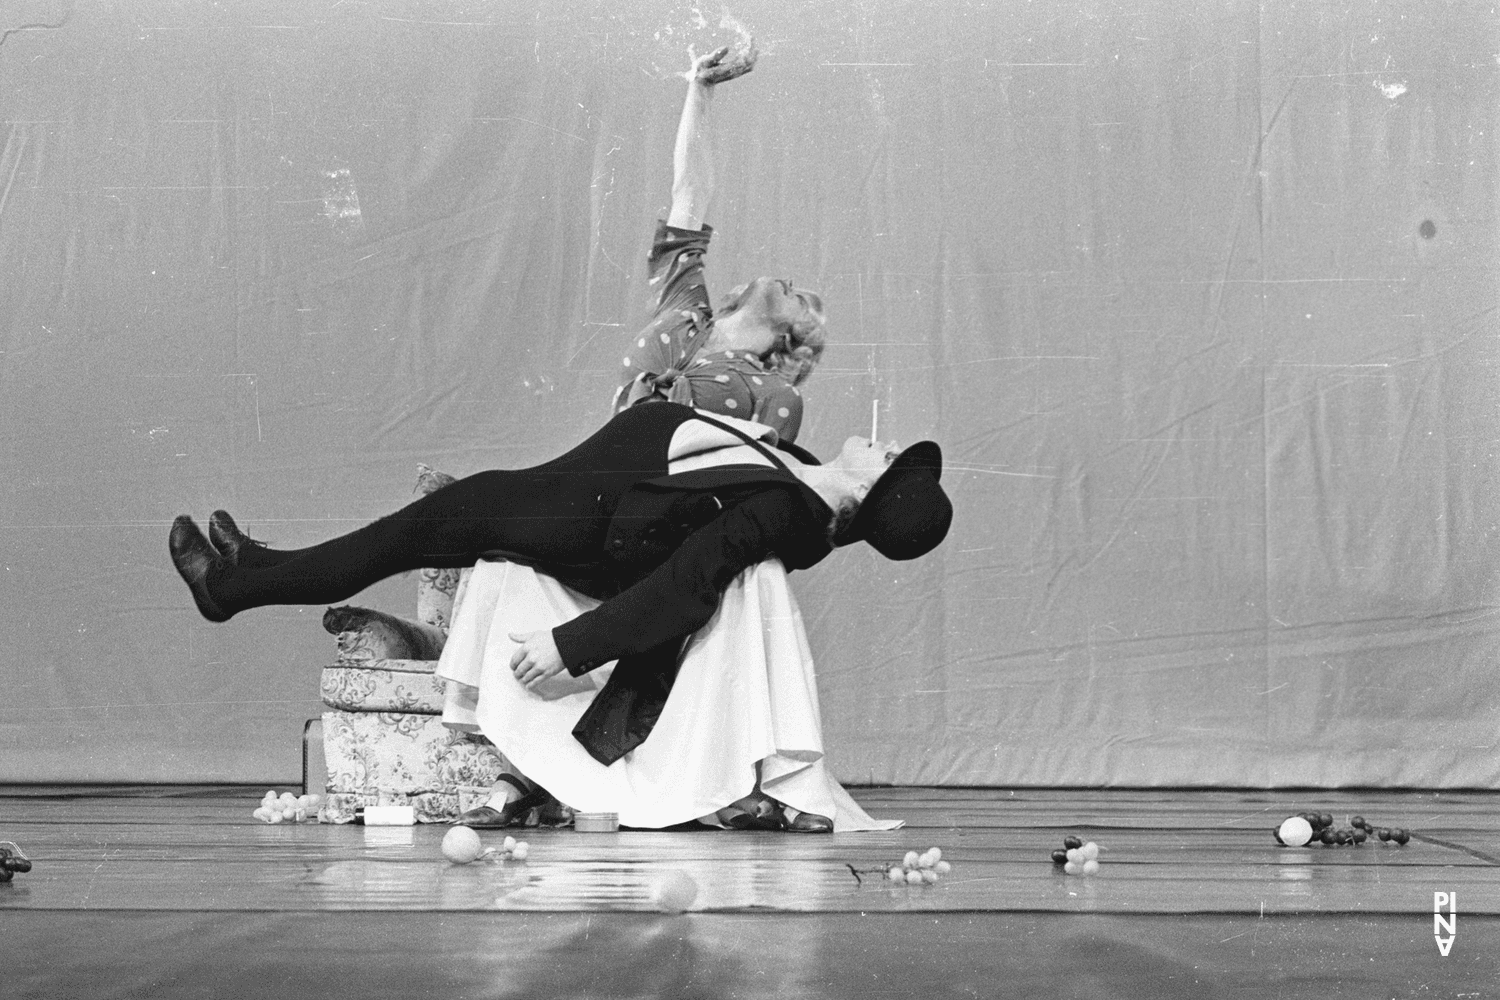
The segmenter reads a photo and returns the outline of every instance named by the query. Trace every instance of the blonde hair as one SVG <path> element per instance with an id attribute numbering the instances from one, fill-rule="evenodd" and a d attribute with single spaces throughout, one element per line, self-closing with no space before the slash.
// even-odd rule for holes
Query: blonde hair
<path id="1" fill-rule="evenodd" d="M 804 318 L 785 325 L 772 348 L 761 359 L 770 368 L 778 372 L 793 385 L 799 385 L 809 377 L 820 359 L 824 349 L 826 316 L 821 298 L 814 293 L 804 292 L 808 299 L 808 313 Z"/>

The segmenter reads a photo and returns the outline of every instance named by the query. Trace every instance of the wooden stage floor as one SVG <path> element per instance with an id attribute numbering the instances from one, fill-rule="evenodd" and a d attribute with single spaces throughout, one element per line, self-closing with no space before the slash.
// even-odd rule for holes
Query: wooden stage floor
<path id="1" fill-rule="evenodd" d="M 873 815 L 907 820 L 894 832 L 813 837 L 766 833 L 527 830 L 528 860 L 451 865 L 438 850 L 446 827 L 269 826 L 252 819 L 262 788 L 0 788 L 0 839 L 19 842 L 35 868 L 0 888 L 0 997 L 229 997 L 295 990 L 337 996 L 477 998 L 481 997 L 998 996 L 1227 996 L 1489 997 L 1500 995 L 1500 798 L 1493 793 L 856 789 L 853 793 Z M 1285 815 L 1307 809 L 1411 829 L 1411 844 L 1291 849 L 1275 845 L 1269 832 Z M 935 886 L 909 887 L 851 874 L 938 845 L 954 869 Z M 1048 858 L 1068 832 L 1100 844 L 1102 869 L 1094 876 L 1064 876 Z M 673 870 L 690 874 L 700 889 L 688 914 L 657 913 L 650 890 Z M 1433 893 L 1455 893 L 1459 917 L 1450 953 L 1442 956 L 1434 936 Z"/>

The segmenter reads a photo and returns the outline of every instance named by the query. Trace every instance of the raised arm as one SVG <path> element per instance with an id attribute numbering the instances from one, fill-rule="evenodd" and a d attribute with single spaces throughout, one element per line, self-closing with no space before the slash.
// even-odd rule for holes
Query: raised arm
<path id="1" fill-rule="evenodd" d="M 727 45 L 702 56 L 694 56 L 687 74 L 688 87 L 674 145 L 674 171 L 671 209 L 667 221 L 670 226 L 683 229 L 698 230 L 702 228 L 714 188 L 714 173 L 710 110 L 715 86 L 749 72 L 753 68 L 757 55 L 753 40 L 746 38 L 732 51 Z"/>

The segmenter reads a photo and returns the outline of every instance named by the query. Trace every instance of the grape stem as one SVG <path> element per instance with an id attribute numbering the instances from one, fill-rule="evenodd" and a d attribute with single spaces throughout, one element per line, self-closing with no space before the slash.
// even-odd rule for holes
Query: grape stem
<path id="1" fill-rule="evenodd" d="M 846 863 L 846 867 L 849 869 L 856 879 L 857 883 L 862 884 L 861 874 L 878 874 L 884 877 L 892 867 L 900 867 L 900 865 L 895 863 L 884 864 L 877 867 L 861 869 L 856 868 L 853 864 Z"/>

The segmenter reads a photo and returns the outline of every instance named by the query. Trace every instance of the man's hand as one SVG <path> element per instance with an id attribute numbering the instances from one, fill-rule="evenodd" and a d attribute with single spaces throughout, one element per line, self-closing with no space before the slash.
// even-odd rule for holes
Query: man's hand
<path id="1" fill-rule="evenodd" d="M 754 67 L 759 54 L 752 37 L 745 34 L 732 50 L 727 45 L 701 56 L 696 55 L 691 47 L 689 53 L 692 60 L 692 65 L 686 76 L 690 81 L 713 85 L 729 81 L 750 72 Z"/>
<path id="2" fill-rule="evenodd" d="M 550 629 L 524 634 L 510 633 L 510 639 L 519 644 L 511 659 L 511 667 L 516 678 L 523 686 L 532 689 L 541 683 L 564 672 L 565 667 Z"/>

